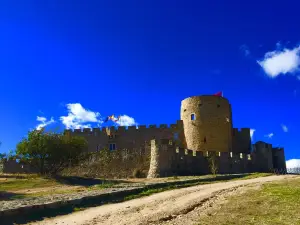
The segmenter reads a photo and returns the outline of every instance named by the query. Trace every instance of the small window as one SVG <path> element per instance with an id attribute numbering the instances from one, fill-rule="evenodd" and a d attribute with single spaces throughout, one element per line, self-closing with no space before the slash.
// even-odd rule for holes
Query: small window
<path id="1" fill-rule="evenodd" d="M 248 160 L 251 160 L 251 155 L 250 154 L 246 155 L 248 156 Z"/>
<path id="2" fill-rule="evenodd" d="M 199 106 L 200 108 L 202 105 L 202 103 L 200 103 Z"/>
<path id="3" fill-rule="evenodd" d="M 220 106 L 220 104 L 217 104 L 217 108 L 221 107 Z"/>
<path id="4" fill-rule="evenodd" d="M 184 112 L 186 112 L 186 109 L 184 109 Z"/>
<path id="5" fill-rule="evenodd" d="M 231 151 L 230 153 L 230 157 L 232 158 L 233 157 L 233 153 Z"/>
<path id="6" fill-rule="evenodd" d="M 177 140 L 178 140 L 178 133 L 174 133 L 174 139 Z"/>
<path id="7" fill-rule="evenodd" d="M 194 113 L 192 114 L 191 115 L 191 119 L 193 122 L 196 118 L 196 117 Z"/>
<path id="8" fill-rule="evenodd" d="M 243 159 L 243 153 L 240 153 L 240 158 Z"/>
<path id="9" fill-rule="evenodd" d="M 109 146 L 109 148 L 111 151 L 116 149 L 116 144 L 114 143 L 110 143 Z"/>
<path id="10" fill-rule="evenodd" d="M 173 144 L 172 140 L 169 140 L 169 145 L 172 145 Z"/>

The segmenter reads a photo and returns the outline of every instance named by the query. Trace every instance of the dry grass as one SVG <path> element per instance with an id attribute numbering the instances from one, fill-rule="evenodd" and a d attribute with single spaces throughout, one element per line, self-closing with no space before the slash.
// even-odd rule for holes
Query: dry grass
<path id="1" fill-rule="evenodd" d="M 18 178 L 18 175 L 5 175 L 5 178 L 0 178 L 0 199 L 12 199 L 32 197 L 36 197 L 54 194 L 62 194 L 73 193 L 83 191 L 88 191 L 98 189 L 113 188 L 115 184 L 107 181 L 101 184 L 93 185 L 89 186 L 71 185 L 64 184 L 60 183 L 54 179 L 46 178 L 41 177 L 37 175 L 20 175 Z M 225 182 L 222 180 L 214 180 L 211 175 L 206 175 L 202 176 L 193 176 L 171 177 L 151 179 L 138 178 L 132 179 L 124 180 L 124 186 L 128 181 L 132 184 L 146 184 L 158 182 L 168 182 L 185 180 L 192 179 L 200 179 L 200 181 L 195 181 L 195 183 L 190 185 L 202 184 L 216 182 Z M 247 179 L 271 175 L 271 174 L 256 173 L 248 175 L 242 178 L 234 178 L 229 180 L 242 179 Z M 170 185 L 167 189 L 163 188 L 155 191 L 155 192 L 160 192 L 166 190 L 177 188 L 177 186 Z M 213 179 L 209 181 L 201 181 L 201 179 L 208 179 L 211 178 Z M 153 190 L 147 191 L 147 195 L 151 193 L 152 195 Z M 117 185 L 122 185 L 122 180 L 118 180 L 120 183 Z M 6 193 L 10 193 L 9 195 Z"/>
<path id="2" fill-rule="evenodd" d="M 229 197 L 228 201 L 220 205 L 218 209 L 214 208 L 205 215 L 201 216 L 199 225 L 218 224 L 218 225 L 241 224 L 248 224 L 279 225 L 287 225 L 300 224 L 300 216 L 299 212 L 300 208 L 300 179 L 294 179 L 273 183 L 269 183 L 263 184 L 261 188 L 257 190 L 250 190 L 244 193 Z"/>
<path id="3" fill-rule="evenodd" d="M 58 184 L 55 180 L 42 178 L 40 177 L 33 177 L 35 178 L 28 177 L 30 178 L 18 179 L 12 178 L 8 178 L 4 180 L 0 180 L 0 191 L 12 191 L 10 192 L 16 191 L 30 189 L 40 188 L 57 186 Z"/>

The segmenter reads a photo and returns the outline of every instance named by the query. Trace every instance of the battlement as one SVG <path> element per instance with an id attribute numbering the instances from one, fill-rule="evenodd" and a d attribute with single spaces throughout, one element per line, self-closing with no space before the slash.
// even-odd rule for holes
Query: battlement
<path id="1" fill-rule="evenodd" d="M 209 151 L 203 151 L 205 152 L 200 151 L 196 151 L 176 146 L 176 144 L 173 139 L 154 139 L 150 141 L 151 145 L 155 145 L 160 148 L 165 150 L 168 149 L 168 151 L 173 153 L 174 152 L 179 154 L 180 155 L 184 156 L 203 157 L 208 157 L 208 153 L 214 153 L 216 157 L 224 158 L 243 159 L 252 160 L 251 154 L 233 152 L 229 152 Z"/>
<path id="2" fill-rule="evenodd" d="M 240 134 L 250 134 L 250 128 L 234 128 L 232 129 L 233 131 L 233 136 L 236 136 Z"/>
<path id="3" fill-rule="evenodd" d="M 116 132 L 119 133 L 126 132 L 139 131 L 143 131 L 149 129 L 149 130 L 158 129 L 172 129 L 174 130 L 183 128 L 183 122 L 182 120 L 178 120 L 176 124 L 172 124 L 168 125 L 168 124 L 153 125 L 149 125 L 129 126 L 120 126 L 116 127 L 112 126 L 110 127 L 94 128 L 73 129 L 75 130 L 68 129 L 64 131 L 73 134 L 86 134 L 103 133 L 108 134 Z"/>

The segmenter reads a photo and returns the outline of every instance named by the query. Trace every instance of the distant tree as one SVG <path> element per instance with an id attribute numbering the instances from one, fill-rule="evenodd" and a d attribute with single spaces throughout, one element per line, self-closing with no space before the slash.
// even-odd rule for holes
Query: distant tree
<path id="1" fill-rule="evenodd" d="M 212 174 L 212 175 L 216 176 L 216 175 L 218 172 L 218 163 L 217 159 L 216 152 L 209 152 L 208 154 L 208 158 L 209 168 Z"/>
<path id="2" fill-rule="evenodd" d="M 45 132 L 43 128 L 40 130 L 35 130 L 28 133 L 28 137 L 23 139 L 17 146 L 17 153 L 21 161 L 29 164 L 36 167 L 41 174 L 56 174 L 62 170 L 69 165 L 76 164 L 83 157 L 87 149 L 87 142 L 85 138 L 81 137 L 77 137 L 71 136 L 67 133 L 60 134 L 60 133 L 49 132 Z"/>

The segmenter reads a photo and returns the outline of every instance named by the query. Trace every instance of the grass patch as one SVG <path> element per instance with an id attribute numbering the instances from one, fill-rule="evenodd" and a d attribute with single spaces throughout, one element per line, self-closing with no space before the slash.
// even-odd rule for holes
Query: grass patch
<path id="1" fill-rule="evenodd" d="M 38 188 L 49 187 L 58 185 L 58 184 L 55 180 L 38 177 L 34 178 L 22 179 L 12 179 L 4 180 L 0 181 L 0 191 L 14 191 L 26 189 L 31 189 Z"/>
<path id="2" fill-rule="evenodd" d="M 228 202 L 222 204 L 220 208 L 208 213 L 208 215 L 200 217 L 199 225 L 218 224 L 218 225 L 239 224 L 250 224 L 281 225 L 300 224 L 300 216 L 299 212 L 300 204 L 300 179 L 291 179 L 293 180 L 288 180 L 263 184 L 262 188 L 258 190 L 250 190 L 245 193 L 233 196 L 229 198 Z"/>

